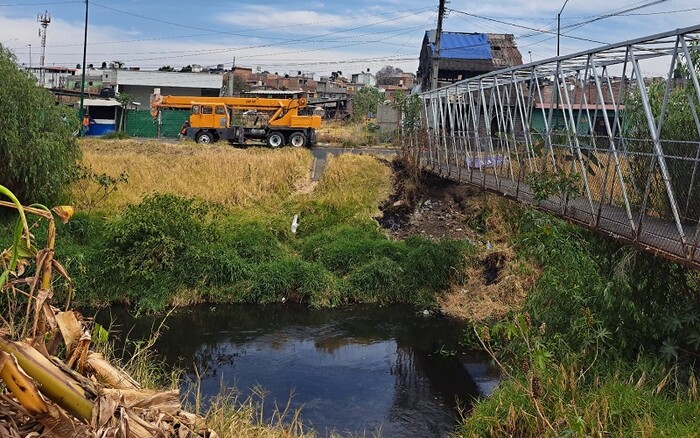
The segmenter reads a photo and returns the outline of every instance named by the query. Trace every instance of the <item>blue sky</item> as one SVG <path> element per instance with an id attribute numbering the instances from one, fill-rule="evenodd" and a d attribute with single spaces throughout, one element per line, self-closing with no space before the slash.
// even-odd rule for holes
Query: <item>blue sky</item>
<path id="1" fill-rule="evenodd" d="M 369 69 L 374 72 L 389 63 L 415 73 L 422 38 L 425 30 L 436 27 L 438 1 L 397 0 L 313 1 L 238 1 L 202 0 L 198 2 L 178 0 L 90 0 L 88 63 L 98 64 L 117 60 L 146 69 L 168 65 L 179 67 L 189 64 L 213 65 L 222 64 L 231 65 L 235 56 L 237 65 L 284 73 L 302 71 L 319 75 L 338 70 L 348 74 Z M 565 54 L 597 46 L 677 28 L 700 24 L 700 3 L 696 0 L 657 0 L 656 4 L 619 15 L 622 11 L 652 3 L 654 0 L 569 0 L 562 15 L 561 53 Z M 76 66 L 82 59 L 84 1 L 0 0 L 0 43 L 13 49 L 21 63 L 29 64 L 30 44 L 32 65 L 38 65 L 40 52 L 37 13 L 48 11 L 53 19 L 48 29 L 46 65 Z M 453 0 L 448 3 L 450 10 L 443 29 L 452 31 L 514 33 L 525 61 L 548 58 L 556 54 L 556 37 L 540 30 L 556 31 L 556 16 L 564 1 L 520 0 L 482 0 L 478 1 Z M 591 21 L 606 14 L 615 16 Z"/>

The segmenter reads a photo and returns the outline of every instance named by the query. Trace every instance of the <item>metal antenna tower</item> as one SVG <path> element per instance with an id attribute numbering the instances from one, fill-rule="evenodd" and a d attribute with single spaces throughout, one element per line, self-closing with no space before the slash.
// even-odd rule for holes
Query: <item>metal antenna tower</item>
<path id="1" fill-rule="evenodd" d="M 45 56 L 47 33 L 47 28 L 51 21 L 50 15 L 47 10 L 42 14 L 38 14 L 37 20 L 41 25 L 41 29 L 39 29 L 39 35 L 41 39 L 41 43 L 40 70 L 40 85 L 43 86 L 45 85 Z"/>

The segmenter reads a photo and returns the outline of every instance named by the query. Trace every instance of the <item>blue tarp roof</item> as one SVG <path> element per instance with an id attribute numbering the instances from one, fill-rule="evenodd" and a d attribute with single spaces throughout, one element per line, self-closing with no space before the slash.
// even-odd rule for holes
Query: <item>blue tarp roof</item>
<path id="1" fill-rule="evenodd" d="M 490 60 L 493 58 L 488 38 L 486 34 L 482 33 L 459 33 L 443 32 L 441 36 L 440 45 L 440 54 L 441 58 L 461 59 L 482 60 Z M 434 53 L 434 43 L 429 43 L 431 55 Z M 425 32 L 429 38 L 430 31 Z"/>

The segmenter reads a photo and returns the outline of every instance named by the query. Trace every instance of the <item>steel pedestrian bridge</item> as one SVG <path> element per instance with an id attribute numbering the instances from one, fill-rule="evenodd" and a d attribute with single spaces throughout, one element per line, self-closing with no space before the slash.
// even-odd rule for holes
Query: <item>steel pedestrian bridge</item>
<path id="1" fill-rule="evenodd" d="M 420 95 L 420 117 L 408 123 L 404 120 L 404 153 L 426 170 L 452 180 L 464 182 L 555 214 L 609 236 L 695 268 L 700 267 L 700 30 L 699 25 L 573 54 L 500 70 L 458 82 Z"/>

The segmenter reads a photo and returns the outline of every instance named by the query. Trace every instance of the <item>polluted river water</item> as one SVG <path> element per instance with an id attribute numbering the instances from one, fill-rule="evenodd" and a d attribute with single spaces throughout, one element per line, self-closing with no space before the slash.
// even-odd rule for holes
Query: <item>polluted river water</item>
<path id="1" fill-rule="evenodd" d="M 320 437 L 331 434 L 392 437 L 441 437 L 450 433 L 458 422 L 458 410 L 468 410 L 474 398 L 488 395 L 498 382 L 498 375 L 482 354 L 460 355 L 455 353 L 465 327 L 448 318 L 405 306 L 353 306 L 336 309 L 315 310 L 300 306 L 286 304 L 267 306 L 203 306 L 179 310 L 169 316 L 154 349 L 167 366 L 177 366 L 184 370 L 181 392 L 184 396 L 196 375 L 200 377 L 200 392 L 205 403 L 223 390 L 238 388 L 244 397 L 256 391 L 264 391 L 263 411 L 269 414 L 278 406 L 282 409 L 289 401 L 292 409 L 301 408 L 301 420 L 305 426 L 314 428 Z M 98 311 L 96 318 L 99 323 L 112 326 L 122 336 L 134 340 L 147 338 L 163 318 L 144 316 L 135 318 L 122 308 Z"/>

